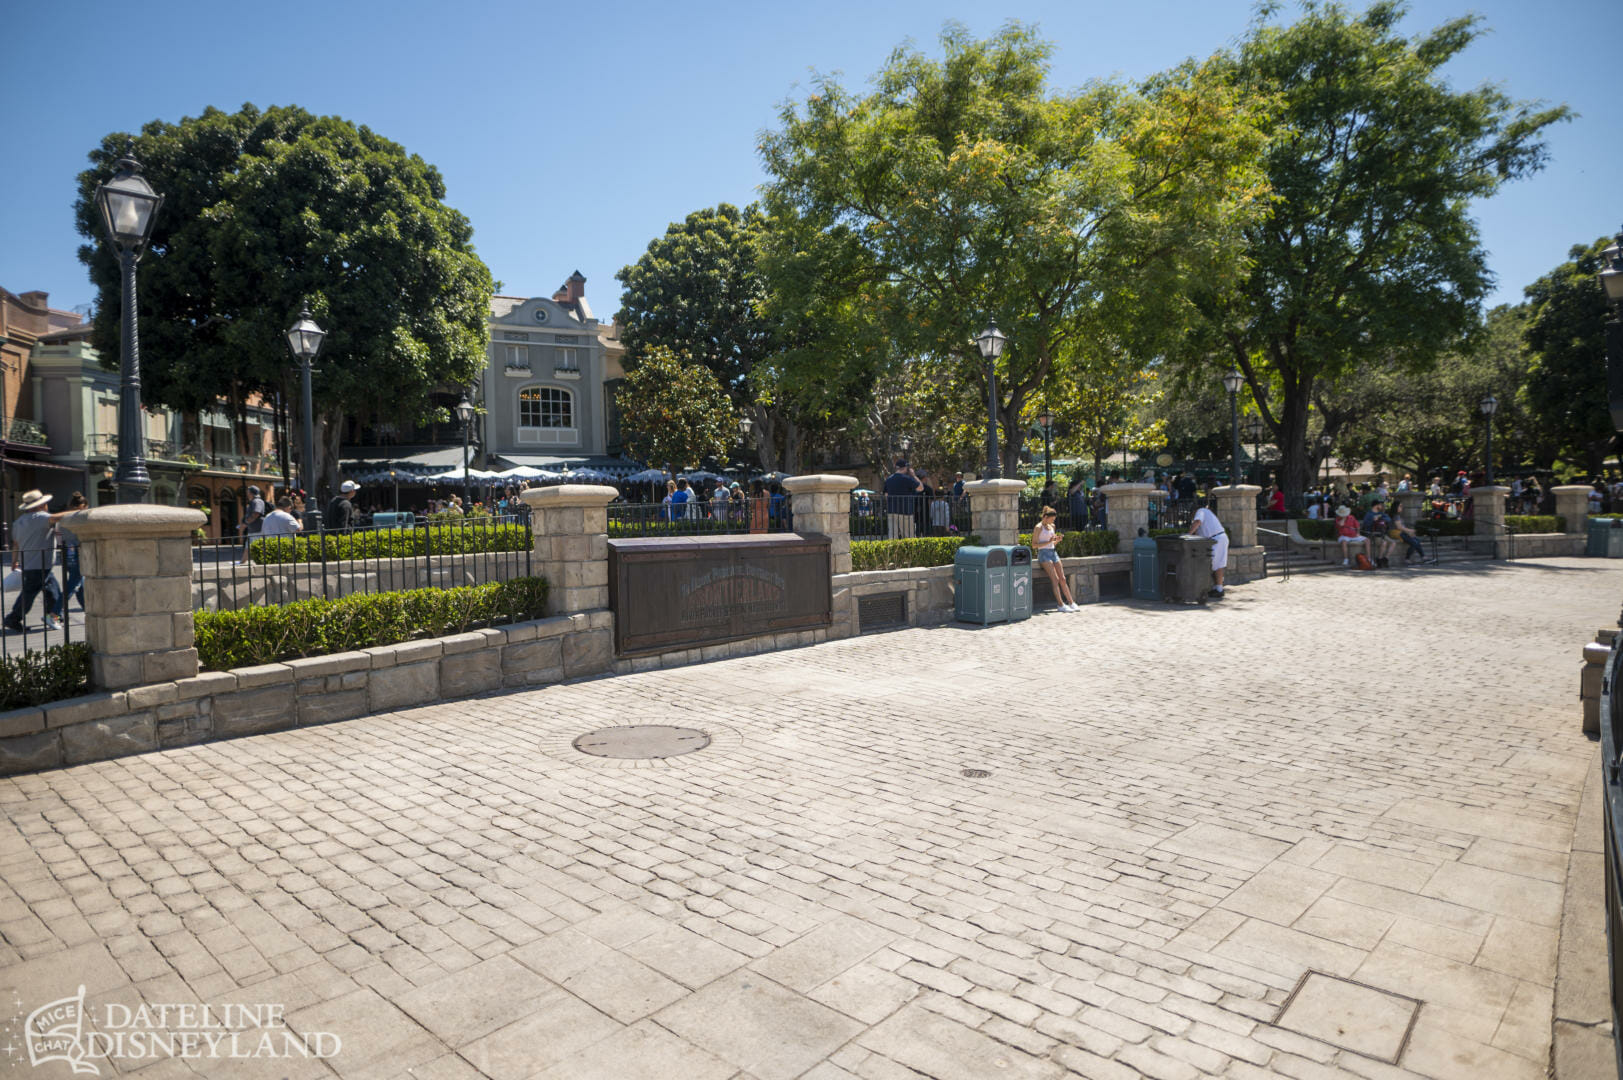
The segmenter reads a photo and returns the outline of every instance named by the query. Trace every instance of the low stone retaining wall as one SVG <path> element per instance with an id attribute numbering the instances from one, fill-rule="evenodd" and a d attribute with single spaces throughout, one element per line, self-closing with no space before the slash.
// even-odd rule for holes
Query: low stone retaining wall
<path id="1" fill-rule="evenodd" d="M 1583 534 L 1553 533 L 1516 534 L 1513 539 L 1513 557 L 1517 559 L 1529 558 L 1585 555 L 1587 547 L 1587 536 Z"/>
<path id="2" fill-rule="evenodd" d="M 514 687 L 539 686 L 606 671 L 614 666 L 611 613 L 606 610 L 559 616 L 451 636 L 218 672 L 0 713 L 0 775 L 30 772 L 226 738 L 336 721 Z"/>
<path id="3" fill-rule="evenodd" d="M 249 606 L 276 605 L 307 599 L 430 587 L 449 588 L 505 581 L 532 573 L 529 551 L 518 551 L 389 558 L 345 559 L 326 563 L 312 562 L 254 565 L 227 563 L 193 565 L 192 576 L 192 605 L 194 610 L 233 610 Z"/>

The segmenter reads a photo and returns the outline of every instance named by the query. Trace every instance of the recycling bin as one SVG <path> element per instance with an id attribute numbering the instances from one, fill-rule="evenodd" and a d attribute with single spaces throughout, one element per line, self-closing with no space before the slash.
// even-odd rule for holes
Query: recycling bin
<path id="1" fill-rule="evenodd" d="M 378 512 L 373 515 L 371 522 L 373 527 L 382 528 L 403 528 L 415 525 L 415 515 L 410 512 Z"/>
<path id="2" fill-rule="evenodd" d="M 1008 620 L 1010 589 L 1009 547 L 1005 546 L 959 546 L 954 558 L 955 618 L 960 621 L 985 625 Z M 1029 566 L 1027 592 L 1029 598 Z"/>
<path id="3" fill-rule="evenodd" d="M 1156 540 L 1148 536 L 1144 529 L 1139 529 L 1139 535 L 1134 541 L 1132 551 L 1132 590 L 1134 599 L 1160 600 L 1162 596 L 1159 547 Z"/>
<path id="4" fill-rule="evenodd" d="M 1623 557 L 1623 518 L 1589 517 L 1588 525 L 1586 555 L 1613 558 Z"/>
<path id="5" fill-rule="evenodd" d="M 1204 603 L 1213 584 L 1211 568 L 1211 553 L 1216 540 L 1190 535 L 1156 537 L 1156 542 L 1162 570 L 1160 578 L 1162 597 L 1167 602 L 1189 604 Z"/>
<path id="6" fill-rule="evenodd" d="M 1033 607 L 1032 552 L 1030 548 L 1017 545 L 1008 548 L 1009 558 L 1009 621 L 1020 621 L 1031 618 Z"/>

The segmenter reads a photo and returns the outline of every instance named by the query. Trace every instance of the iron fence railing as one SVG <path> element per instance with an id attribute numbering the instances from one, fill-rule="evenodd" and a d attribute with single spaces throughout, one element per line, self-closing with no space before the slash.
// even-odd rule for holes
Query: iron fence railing
<path id="1" fill-rule="evenodd" d="M 65 644 L 83 638 L 83 580 L 80 574 L 77 545 L 62 549 L 54 536 L 46 549 L 18 552 L 7 551 L 0 583 L 0 627 L 0 655 L 10 656 Z"/>
<path id="2" fill-rule="evenodd" d="M 637 503 L 615 502 L 608 505 L 608 534 L 611 538 L 781 532 L 793 531 L 792 498 L 784 492 L 724 499 L 696 496 L 688 500 L 665 503 Z"/>
<path id="3" fill-rule="evenodd" d="M 860 540 L 891 539 L 936 536 L 968 535 L 973 531 L 969 497 L 954 498 L 947 494 L 895 496 L 863 493 L 851 495 L 849 530 L 851 538 Z"/>
<path id="4" fill-rule="evenodd" d="M 275 605 L 313 598 L 335 599 L 346 596 L 429 588 L 450 588 L 499 582 L 533 574 L 533 539 L 528 524 L 513 517 L 411 520 L 400 524 L 269 537 L 259 534 L 193 543 L 192 601 L 194 610 L 236 610 L 250 606 Z"/>
<path id="5" fill-rule="evenodd" d="M 1623 1026 L 1623 759 L 1619 756 L 1623 743 L 1623 694 L 1619 693 L 1619 681 L 1623 674 L 1623 641 L 1614 645 L 1605 668 L 1599 714 L 1602 776 L 1604 907 L 1609 974 L 1609 987 L 1614 1030 Z M 1619 1074 L 1623 1076 L 1623 1039 L 1616 1039 L 1614 1045 Z"/>

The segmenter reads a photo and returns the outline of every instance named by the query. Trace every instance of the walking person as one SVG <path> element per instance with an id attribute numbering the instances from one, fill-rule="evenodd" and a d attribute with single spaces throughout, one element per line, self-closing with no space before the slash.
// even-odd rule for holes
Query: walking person
<path id="1" fill-rule="evenodd" d="M 59 525 L 57 531 L 62 544 L 65 579 L 61 612 L 66 619 L 68 599 L 76 598 L 82 612 L 84 607 L 83 578 L 80 560 L 80 541 L 71 531 Z M 89 508 L 86 497 L 81 492 L 75 492 L 70 496 L 67 512 L 72 513 Z"/>
<path id="2" fill-rule="evenodd" d="M 19 632 L 25 631 L 25 622 L 36 596 L 45 593 L 44 624 L 47 630 L 61 627 L 56 601 L 46 589 L 45 579 L 54 564 L 56 544 L 55 522 L 66 515 L 69 510 L 53 515 L 45 510 L 53 497 L 36 489 L 24 493 L 19 502 L 20 513 L 12 528 L 12 551 L 11 568 L 21 573 L 21 591 L 11 610 L 4 620 L 5 629 Z"/>
<path id="3" fill-rule="evenodd" d="M 276 509 L 269 514 L 264 521 L 262 533 L 264 538 L 292 537 L 303 530 L 303 523 L 292 514 L 294 503 L 290 496 L 284 495 L 276 500 Z"/>
<path id="4" fill-rule="evenodd" d="M 1039 523 L 1033 531 L 1032 541 L 1037 555 L 1037 561 L 1049 578 L 1054 597 L 1059 603 L 1059 610 L 1067 613 L 1080 611 L 1069 588 L 1057 550 L 1057 543 L 1064 537 L 1056 529 L 1057 513 L 1054 508 L 1044 505 Z"/>
<path id="5" fill-rule="evenodd" d="M 246 564 L 250 561 L 250 554 L 253 540 L 261 534 L 266 513 L 266 505 L 258 486 L 250 485 L 247 489 L 248 501 L 243 521 L 239 527 L 239 532 L 243 538 L 243 548 L 239 563 Z"/>
<path id="6" fill-rule="evenodd" d="M 898 459 L 893 473 L 884 480 L 883 489 L 886 499 L 886 508 L 889 539 L 913 538 L 916 534 L 914 515 L 914 501 L 923 493 L 924 484 L 916 475 L 906 459 Z"/>
<path id="7" fill-rule="evenodd" d="M 354 480 L 345 480 L 340 486 L 339 492 L 330 502 L 323 523 L 323 528 L 330 532 L 350 532 L 355 527 L 356 513 L 351 497 L 360 487 Z"/>
<path id="8" fill-rule="evenodd" d="M 1204 505 L 1195 511 L 1191 521 L 1190 534 L 1215 540 L 1210 556 L 1214 583 L 1209 595 L 1220 599 L 1224 594 L 1226 570 L 1229 541 L 1226 531 L 1212 509 Z"/>

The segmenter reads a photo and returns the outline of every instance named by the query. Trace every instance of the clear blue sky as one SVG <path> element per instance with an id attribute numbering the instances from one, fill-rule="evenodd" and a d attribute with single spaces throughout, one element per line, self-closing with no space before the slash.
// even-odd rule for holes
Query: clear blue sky
<path id="1" fill-rule="evenodd" d="M 68 308 L 92 299 L 70 214 L 76 176 L 101 136 L 158 118 L 173 122 L 213 106 L 292 104 L 363 123 L 437 165 L 447 181 L 449 203 L 470 217 L 481 255 L 511 295 L 549 294 L 577 267 L 600 319 L 618 309 L 617 273 L 672 221 L 717 202 L 747 203 L 762 180 L 756 133 L 775 124 L 778 104 L 806 92 L 811 71 L 840 73 L 848 86 L 864 86 L 892 48 L 907 39 L 932 50 L 943 21 L 954 18 L 984 36 L 1011 18 L 1035 24 L 1057 47 L 1050 84 L 1065 88 L 1112 73 L 1137 78 L 1231 43 L 1252 18 L 1249 0 L 1036 0 L 785 3 L 428 3 L 421 0 L 300 0 L 272 5 L 157 0 L 144 6 L 94 0 L 68 6 L 12 3 L 4 18 L 5 58 L 0 64 L 0 138 L 9 151 L 0 192 L 0 284 L 14 292 L 44 288 L 55 306 Z M 1449 69 L 1457 86 L 1496 82 L 1515 98 L 1567 103 L 1583 115 L 1553 132 L 1549 168 L 1475 208 L 1499 287 L 1494 301 L 1519 301 L 1522 287 L 1564 259 L 1568 247 L 1623 227 L 1623 126 L 1617 106 L 1616 46 L 1623 41 L 1623 3 L 1618 0 L 1415 0 L 1405 27 L 1412 34 L 1468 12 L 1484 15 L 1490 32 Z M 149 33 L 148 44 L 125 52 L 125 30 Z"/>

